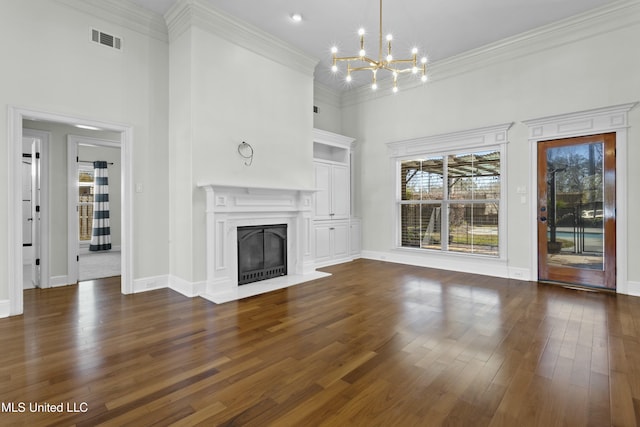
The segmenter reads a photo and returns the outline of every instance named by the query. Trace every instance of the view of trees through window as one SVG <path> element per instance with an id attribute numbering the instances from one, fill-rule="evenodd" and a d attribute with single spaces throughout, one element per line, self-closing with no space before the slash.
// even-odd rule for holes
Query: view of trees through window
<path id="1" fill-rule="evenodd" d="M 437 250 L 498 256 L 499 252 L 498 224 L 500 192 L 500 152 L 495 150 L 466 153 L 446 154 L 420 159 L 401 161 L 400 174 L 400 187 L 401 199 L 399 204 L 401 228 L 401 246 Z"/>
<path id="2" fill-rule="evenodd" d="M 92 168 L 81 167 L 78 173 L 78 191 L 79 189 L 78 210 L 79 240 L 82 241 L 90 241 L 92 234 L 93 204 L 93 195 L 94 173 Z"/>

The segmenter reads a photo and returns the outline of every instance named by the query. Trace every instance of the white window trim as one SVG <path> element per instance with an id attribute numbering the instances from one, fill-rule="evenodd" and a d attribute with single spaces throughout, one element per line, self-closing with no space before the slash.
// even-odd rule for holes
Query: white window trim
<path id="1" fill-rule="evenodd" d="M 467 257 L 477 259 L 497 259 L 505 262 L 507 258 L 507 220 L 506 216 L 507 198 L 507 157 L 508 131 L 513 123 L 513 122 L 480 128 L 387 143 L 390 160 L 392 164 L 390 169 L 393 174 L 392 181 L 394 186 L 393 199 L 391 204 L 393 211 L 392 217 L 394 228 L 392 247 L 396 250 L 429 256 L 435 254 L 448 257 Z M 399 211 L 398 207 L 401 203 L 400 187 L 398 181 L 400 174 L 401 162 L 425 156 L 446 155 L 481 150 L 496 150 L 501 153 L 500 172 L 501 176 L 500 184 L 499 219 L 498 227 L 499 237 L 498 256 L 479 254 L 468 254 L 450 251 L 440 251 L 401 247 Z"/>

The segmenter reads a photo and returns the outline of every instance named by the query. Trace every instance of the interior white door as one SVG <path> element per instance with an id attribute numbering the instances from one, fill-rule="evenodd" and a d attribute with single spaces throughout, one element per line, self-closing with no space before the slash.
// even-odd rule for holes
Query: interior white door
<path id="1" fill-rule="evenodd" d="M 22 173 L 22 202 L 23 258 L 23 288 L 27 289 L 41 286 L 41 246 L 40 195 L 41 191 L 40 184 L 40 162 L 41 142 L 38 138 L 26 137 L 23 140 Z"/>
<path id="2" fill-rule="evenodd" d="M 41 283 L 41 218 L 41 166 L 40 162 L 41 142 L 39 139 L 33 139 L 31 147 L 31 156 L 32 160 L 31 165 L 32 185 L 31 183 L 32 201 L 31 205 L 32 223 L 32 242 L 35 260 L 32 264 L 32 282 L 35 287 L 40 287 Z"/>

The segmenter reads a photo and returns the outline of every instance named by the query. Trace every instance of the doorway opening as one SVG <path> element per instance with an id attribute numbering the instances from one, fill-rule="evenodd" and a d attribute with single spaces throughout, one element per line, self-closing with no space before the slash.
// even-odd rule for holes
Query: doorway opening
<path id="1" fill-rule="evenodd" d="M 68 274 L 71 283 L 110 277 L 119 276 L 121 269 L 121 182 L 120 141 L 76 135 L 67 135 L 68 217 Z M 98 240 L 108 242 L 108 244 L 98 244 Z"/>
<path id="2" fill-rule="evenodd" d="M 23 186 L 26 180 L 22 159 L 23 149 L 23 137 L 29 133 L 22 124 L 26 120 L 75 126 L 81 125 L 116 133 L 120 144 L 121 186 L 122 191 L 120 212 L 121 218 L 121 291 L 125 294 L 133 293 L 132 268 L 133 212 L 132 187 L 132 127 L 124 125 L 13 107 L 9 107 L 8 133 L 9 139 L 9 205 L 8 214 L 9 224 L 13 224 L 8 233 L 8 269 L 9 315 L 18 315 L 23 313 L 24 259 L 23 246 L 24 242 L 23 221 Z M 51 270 L 52 259 L 62 251 L 48 251 L 49 255 L 44 255 L 50 244 L 45 241 L 49 233 L 40 232 L 41 239 L 40 278 L 40 287 L 48 287 L 70 283 L 67 270 L 60 274 Z M 50 205 L 62 203 L 66 214 L 66 197 L 55 198 L 50 194 Z M 44 162 L 40 171 L 43 178 L 48 178 L 44 171 Z M 65 185 L 62 193 L 67 193 Z M 41 183 L 47 182 L 47 179 L 42 179 Z M 45 273 L 46 268 L 50 269 Z"/>

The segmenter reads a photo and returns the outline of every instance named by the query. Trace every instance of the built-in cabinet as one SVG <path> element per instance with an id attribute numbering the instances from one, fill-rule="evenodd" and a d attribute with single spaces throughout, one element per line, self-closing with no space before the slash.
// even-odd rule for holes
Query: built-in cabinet
<path id="1" fill-rule="evenodd" d="M 352 260 L 359 256 L 360 248 L 359 222 L 353 229 L 351 214 L 351 149 L 354 139 L 333 133 L 314 129 L 314 172 L 315 180 L 314 211 L 315 253 L 316 266 L 324 266 Z"/>
<path id="2" fill-rule="evenodd" d="M 316 195 L 314 210 L 315 214 L 314 219 L 319 220 L 348 219 L 350 215 L 350 177 L 348 165 L 340 164 L 335 164 L 319 160 L 314 162 L 315 182 L 317 192 Z"/>

